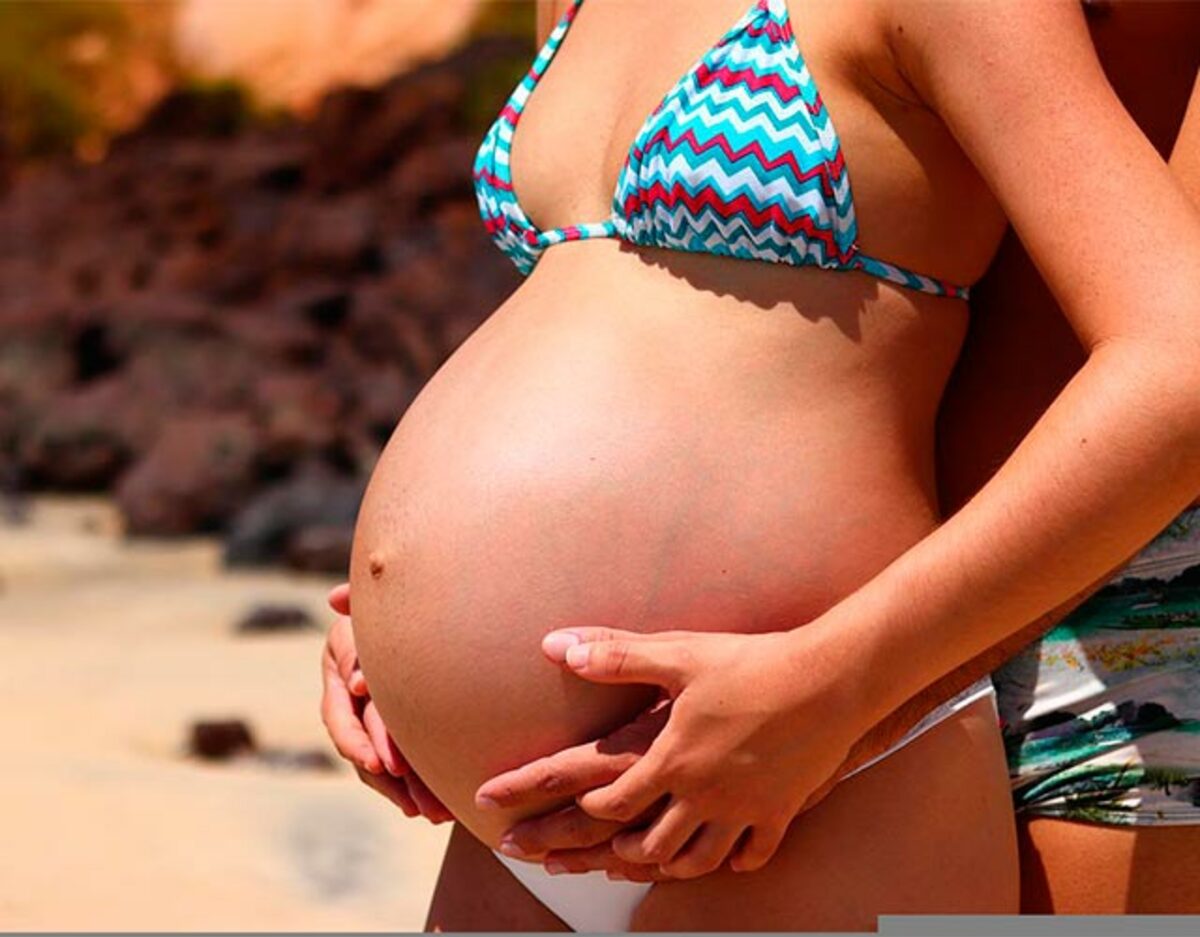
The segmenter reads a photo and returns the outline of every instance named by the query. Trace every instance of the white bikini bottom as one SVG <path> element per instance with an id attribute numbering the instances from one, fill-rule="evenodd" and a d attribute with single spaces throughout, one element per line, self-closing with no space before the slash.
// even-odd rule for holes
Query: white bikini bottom
<path id="1" fill-rule="evenodd" d="M 496 856 L 539 901 L 574 931 L 596 933 L 628 932 L 635 910 L 650 888 L 652 884 L 609 880 L 603 871 L 570 874 L 550 875 L 541 864 L 511 858 L 497 852 Z M 922 734 L 978 700 L 995 694 L 990 678 L 986 677 L 930 712 L 893 746 L 848 774 L 847 778 L 863 771 L 906 746 Z"/>

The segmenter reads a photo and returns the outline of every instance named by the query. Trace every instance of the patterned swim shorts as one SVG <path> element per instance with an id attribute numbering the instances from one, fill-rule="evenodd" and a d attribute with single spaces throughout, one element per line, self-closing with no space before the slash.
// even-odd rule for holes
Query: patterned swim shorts
<path id="1" fill-rule="evenodd" d="M 1041 639 L 1031 644 L 994 674 L 1016 808 L 1019 814 L 1123 825 L 1200 824 L 1200 507 L 1185 511 L 1096 594 Z"/>

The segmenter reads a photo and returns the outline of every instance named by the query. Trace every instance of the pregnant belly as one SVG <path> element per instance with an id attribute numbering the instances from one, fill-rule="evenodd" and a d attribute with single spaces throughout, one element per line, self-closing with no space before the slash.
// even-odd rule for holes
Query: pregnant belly
<path id="1" fill-rule="evenodd" d="M 385 722 L 406 757 L 431 788 L 477 836 L 493 845 L 514 817 L 476 811 L 473 790 L 491 775 L 603 733 L 647 703 L 651 689 L 592 686 L 546 662 L 539 650 L 541 636 L 559 626 L 604 624 L 641 631 L 669 629 L 764 631 L 800 626 L 861 583 L 931 528 L 934 518 L 927 467 L 896 423 L 894 401 L 883 407 L 866 392 L 823 393 L 821 407 L 813 404 L 814 387 L 753 351 L 755 343 L 812 343 L 807 359 L 822 361 L 821 339 L 778 322 L 779 333 L 729 339 L 727 331 L 696 324 L 688 338 L 655 345 L 610 314 L 557 314 L 518 303 L 497 313 L 448 362 L 405 415 L 376 468 L 359 516 L 351 570 L 354 626 L 364 672 Z"/>

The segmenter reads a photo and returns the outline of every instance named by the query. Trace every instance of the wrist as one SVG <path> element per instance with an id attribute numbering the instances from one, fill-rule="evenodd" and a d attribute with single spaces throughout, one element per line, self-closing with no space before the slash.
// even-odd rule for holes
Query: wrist
<path id="1" fill-rule="evenodd" d="M 844 727 L 850 744 L 871 728 L 890 711 L 878 712 L 880 674 L 873 665 L 874 655 L 863 655 L 861 646 L 853 640 L 848 630 L 826 616 L 822 616 L 786 634 L 784 653 L 794 690 L 790 695 L 789 704 L 796 721 L 809 729 L 816 722 L 826 722 Z"/>

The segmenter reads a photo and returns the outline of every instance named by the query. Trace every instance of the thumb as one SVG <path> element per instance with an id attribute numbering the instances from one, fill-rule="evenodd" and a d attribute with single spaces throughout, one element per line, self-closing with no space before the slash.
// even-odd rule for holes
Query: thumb
<path id="1" fill-rule="evenodd" d="M 332 610 L 340 615 L 346 616 L 350 615 L 350 587 L 349 583 L 342 583 L 332 588 L 327 597 L 327 601 Z"/>
<path id="2" fill-rule="evenodd" d="M 643 634 L 607 628 L 574 628 L 569 630 L 552 632 L 543 640 L 543 650 L 551 659 L 563 664 L 577 675 L 592 682 L 646 684 L 664 687 L 671 696 L 677 695 L 691 675 L 691 655 L 683 639 L 666 637 L 662 634 Z"/>

